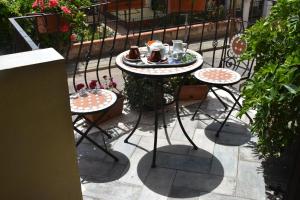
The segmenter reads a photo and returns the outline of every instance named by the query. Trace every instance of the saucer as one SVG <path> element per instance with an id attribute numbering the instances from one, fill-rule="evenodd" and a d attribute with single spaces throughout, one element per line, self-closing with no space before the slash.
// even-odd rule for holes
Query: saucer
<path id="1" fill-rule="evenodd" d="M 149 60 L 149 57 L 147 57 L 147 62 L 151 64 L 167 64 L 168 63 L 168 59 L 169 58 L 165 57 L 159 61 L 158 62 L 154 62 Z"/>
<path id="2" fill-rule="evenodd" d="M 130 62 L 137 62 L 142 60 L 139 58 L 135 59 L 131 59 L 129 58 L 129 54 L 127 54 L 123 56 L 124 59 Z"/>

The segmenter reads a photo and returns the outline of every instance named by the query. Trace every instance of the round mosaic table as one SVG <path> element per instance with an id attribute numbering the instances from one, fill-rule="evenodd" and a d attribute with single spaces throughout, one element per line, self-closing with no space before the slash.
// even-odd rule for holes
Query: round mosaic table
<path id="1" fill-rule="evenodd" d="M 123 56 L 127 54 L 130 51 L 126 51 L 118 55 L 116 59 L 116 65 L 123 71 L 138 78 L 141 77 L 153 80 L 154 90 L 155 95 L 158 87 L 162 88 L 163 79 L 167 77 L 180 76 L 186 77 L 184 75 L 190 74 L 195 71 L 201 68 L 203 64 L 203 57 L 196 52 L 191 50 L 187 50 L 188 53 L 193 54 L 196 58 L 196 62 L 189 65 L 184 66 L 172 67 L 168 66 L 164 67 L 158 66 L 154 66 L 151 69 L 148 65 L 146 68 L 139 67 L 135 67 L 127 65 L 123 62 Z M 154 126 L 154 141 L 153 154 L 152 167 L 156 167 L 156 153 L 157 145 L 158 123 L 158 106 L 157 98 L 153 97 L 154 99 L 154 109 L 155 115 Z M 181 85 L 179 85 L 176 96 L 175 100 L 176 104 L 176 114 L 178 121 L 183 133 L 188 140 L 193 146 L 195 150 L 199 148 L 194 144 L 194 143 L 187 133 L 184 127 L 180 118 L 179 109 L 178 97 L 181 89 Z M 143 110 L 141 105 L 139 116 L 136 124 L 133 129 L 129 135 L 123 142 L 128 143 L 128 139 L 133 135 L 139 124 Z M 146 48 L 140 48 L 140 52 L 146 51 Z M 164 116 L 164 109 L 162 108 L 162 112 Z"/>
<path id="2" fill-rule="evenodd" d="M 102 89 L 100 89 L 97 93 L 87 92 L 86 91 L 86 95 L 80 96 L 76 98 L 71 98 L 70 101 L 71 108 L 71 112 L 76 113 L 84 113 L 86 114 L 101 111 L 106 109 L 113 105 L 116 102 L 117 98 L 116 94 L 111 91 Z"/>
<path id="3" fill-rule="evenodd" d="M 240 81 L 241 79 L 241 75 L 238 73 L 232 70 L 224 68 L 204 68 L 195 72 L 195 77 L 201 81 L 209 84 L 218 85 L 231 85 L 236 83 Z"/>
<path id="4" fill-rule="evenodd" d="M 124 55 L 128 54 L 129 50 L 118 55 L 116 59 L 116 63 L 117 65 L 121 70 L 131 74 L 140 76 L 163 77 L 167 77 L 180 75 L 184 74 L 191 73 L 197 70 L 202 66 L 203 62 L 203 57 L 198 53 L 192 50 L 187 50 L 188 53 L 195 55 L 197 59 L 196 62 L 190 65 L 178 67 L 155 67 L 151 68 L 147 67 L 147 68 L 138 67 L 134 67 L 127 65 L 123 62 L 123 59 Z M 141 50 L 139 51 L 143 52 L 147 51 L 145 47 L 143 47 L 139 49 Z"/>

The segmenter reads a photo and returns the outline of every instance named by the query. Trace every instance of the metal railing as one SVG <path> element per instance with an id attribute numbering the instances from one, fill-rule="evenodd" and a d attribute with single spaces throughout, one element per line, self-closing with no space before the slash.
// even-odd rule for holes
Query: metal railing
<path id="1" fill-rule="evenodd" d="M 116 0 L 111 2 L 103 1 L 99 1 L 95 4 L 82 10 L 86 15 L 85 26 L 79 30 L 75 28 L 71 29 L 67 36 L 67 42 L 61 43 L 59 21 L 57 24 L 57 30 L 52 33 L 39 32 L 38 19 L 42 19 L 47 22 L 48 14 L 36 14 L 22 17 L 10 18 L 11 25 L 15 35 L 14 48 L 15 52 L 29 50 L 33 50 L 45 47 L 49 47 L 49 37 L 52 46 L 61 52 L 69 61 L 73 62 L 74 74 L 80 71 L 86 73 L 91 70 L 109 69 L 109 74 L 111 77 L 111 68 L 115 67 L 113 62 L 116 55 L 127 49 L 132 45 L 143 46 L 148 40 L 158 39 L 165 43 L 170 43 L 175 39 L 181 39 L 198 52 L 202 54 L 208 51 L 212 58 L 208 65 L 215 66 L 220 58 L 216 58 L 216 52 L 223 49 L 228 43 L 226 34 L 229 28 L 234 29 L 236 19 L 240 19 L 242 15 L 242 10 L 235 7 L 230 0 L 229 3 L 216 3 L 214 6 L 210 5 L 211 0 L 202 1 L 198 0 L 194 1 L 190 0 L 173 0 L 159 1 L 162 6 L 154 8 L 154 4 L 149 4 L 149 1 L 141 0 Z M 69 36 L 76 35 L 77 41 L 70 41 Z"/>

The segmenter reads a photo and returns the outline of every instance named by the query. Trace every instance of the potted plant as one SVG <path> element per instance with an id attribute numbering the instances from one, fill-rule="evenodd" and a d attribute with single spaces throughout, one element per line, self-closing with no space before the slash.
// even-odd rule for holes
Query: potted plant
<path id="1" fill-rule="evenodd" d="M 204 84 L 201 84 L 198 79 L 197 79 L 192 75 L 188 75 L 185 79 L 182 77 L 175 77 L 170 79 L 170 82 L 172 86 L 171 88 L 177 88 L 180 83 L 184 82 L 181 88 L 181 90 L 179 94 L 179 100 L 185 100 L 183 101 L 190 100 L 203 100 L 206 98 L 208 91 L 208 86 Z"/>
<path id="2" fill-rule="evenodd" d="M 89 114 L 85 116 L 93 122 L 96 120 L 98 120 L 101 115 L 101 119 L 98 122 L 99 124 L 109 120 L 122 114 L 124 102 L 124 96 L 122 92 L 117 88 L 117 84 L 113 79 L 111 76 L 109 79 L 109 77 L 105 75 L 101 81 L 95 80 L 91 80 L 87 88 L 85 88 L 85 84 L 81 83 L 77 84 L 76 87 L 76 91 L 80 93 L 80 91 L 85 90 L 92 90 L 97 88 L 102 89 L 110 90 L 114 92 L 117 96 L 117 99 L 115 104 L 111 107 L 104 113 Z"/>
<path id="3" fill-rule="evenodd" d="M 126 80 L 124 89 L 124 93 L 128 101 L 128 105 L 133 109 L 138 109 L 142 102 L 143 108 L 147 110 L 153 110 L 154 100 L 153 96 L 155 96 L 159 99 L 158 102 L 165 101 L 161 99 L 165 96 L 160 90 L 155 94 L 154 94 L 153 81 L 146 79 L 138 79 L 135 77 L 126 74 Z M 179 100 L 202 100 L 206 97 L 208 90 L 207 85 L 202 84 L 192 75 L 188 75 L 184 80 L 183 77 L 178 77 L 166 78 L 162 80 L 163 82 L 164 92 L 173 96 L 175 96 L 179 85 L 185 80 L 184 84 L 181 88 L 181 91 L 179 95 Z"/>
<path id="4" fill-rule="evenodd" d="M 40 33 L 47 33 L 60 32 L 64 33 L 69 31 L 71 27 L 76 29 L 81 27 L 84 22 L 84 13 L 79 8 L 90 6 L 90 0 L 35 0 L 32 4 L 32 9 L 33 13 L 38 14 L 42 14 L 45 16 L 37 17 L 37 28 Z"/>

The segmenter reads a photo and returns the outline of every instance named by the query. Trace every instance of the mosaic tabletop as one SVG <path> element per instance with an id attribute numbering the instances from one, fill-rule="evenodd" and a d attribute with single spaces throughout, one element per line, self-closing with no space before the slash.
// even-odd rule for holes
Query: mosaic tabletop
<path id="1" fill-rule="evenodd" d="M 79 94 L 72 95 L 70 99 L 71 111 L 75 113 L 90 113 L 100 111 L 105 109 L 111 106 L 116 102 L 117 98 L 116 94 L 113 92 L 108 90 L 100 89 L 96 92 L 85 92 L 85 95 L 77 95 Z"/>
<path id="2" fill-rule="evenodd" d="M 188 73 L 196 70 L 202 66 L 203 62 L 203 57 L 198 53 L 194 51 L 188 49 L 187 52 L 196 56 L 197 60 L 192 64 L 186 66 L 174 67 L 159 67 L 153 66 L 153 68 L 147 67 L 148 68 L 136 67 L 129 66 L 125 64 L 124 65 L 123 59 L 124 55 L 128 54 L 129 51 L 126 51 L 118 55 L 116 59 L 116 63 L 118 67 L 122 70 L 127 72 L 130 73 L 138 75 L 155 76 L 171 76 Z M 146 51 L 146 47 L 141 47 L 140 49 L 141 53 L 142 51 Z"/>
<path id="3" fill-rule="evenodd" d="M 234 84 L 240 81 L 241 77 L 242 76 L 238 73 L 232 70 L 224 68 L 204 68 L 195 72 L 195 77 L 201 81 L 206 83 L 222 85 Z"/>

